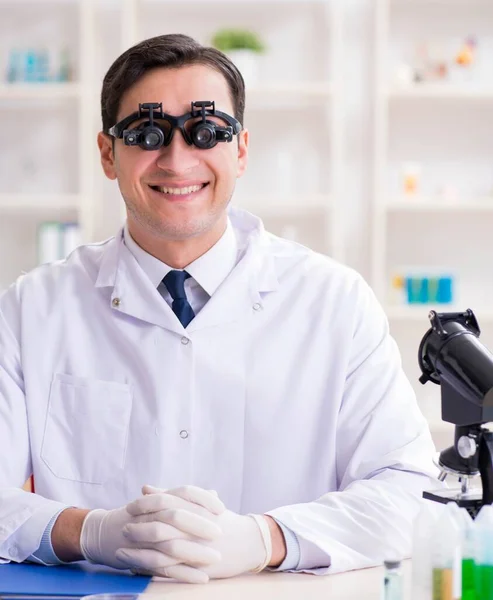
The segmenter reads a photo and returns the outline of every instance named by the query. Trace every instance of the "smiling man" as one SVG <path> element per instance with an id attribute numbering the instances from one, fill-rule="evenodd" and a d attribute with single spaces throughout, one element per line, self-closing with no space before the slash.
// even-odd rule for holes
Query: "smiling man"
<path id="1" fill-rule="evenodd" d="M 233 143 L 218 143 L 212 148 L 205 150 L 190 144 L 179 130 L 172 131 L 172 141 L 164 150 L 145 152 L 137 145 L 114 152 L 114 140 L 102 132 L 98 139 L 104 171 L 109 178 L 117 180 L 128 211 L 128 232 L 136 243 L 148 253 L 175 268 L 182 269 L 207 252 L 225 233 L 227 222 L 227 209 L 233 193 L 236 179 L 244 173 L 247 163 L 248 131 L 242 131 Z M 158 67 L 147 70 L 130 88 L 118 104 L 118 113 L 108 114 L 108 118 L 119 122 L 134 113 L 142 102 L 162 101 L 164 112 L 170 115 L 185 115 L 191 112 L 191 102 L 212 100 L 217 108 L 231 115 L 235 113 L 234 102 L 223 73 L 209 64 L 198 63 L 165 69 Z M 186 133 L 203 120 L 199 117 L 192 117 L 182 125 Z M 166 135 L 170 130 L 170 122 L 163 119 L 155 119 L 156 125 L 164 128 Z M 223 127 L 227 124 L 215 116 L 207 115 L 206 121 Z M 128 125 L 134 129 L 145 125 L 147 117 L 143 117 Z M 116 95 L 111 87 L 107 91 L 109 104 Z M 163 96 L 163 90 L 173 90 L 172 94 Z M 110 68 L 109 78 L 114 76 Z"/>
<path id="2" fill-rule="evenodd" d="M 247 169 L 249 135 L 243 124 L 245 97 L 243 78 L 226 56 L 181 34 L 146 39 L 117 58 L 104 79 L 101 99 L 103 128 L 98 140 L 104 174 L 117 181 L 127 208 L 127 222 L 112 240 L 78 248 L 66 260 L 37 268 L 14 283 L 0 299 L 0 451 L 5 459 L 0 462 L 0 558 L 6 561 L 36 561 L 47 565 L 83 559 L 106 565 L 195 582 L 267 569 L 331 573 L 379 564 L 384 558 L 409 556 L 413 521 L 424 489 L 438 487 L 429 430 L 401 368 L 399 353 L 389 334 L 387 320 L 370 289 L 358 274 L 333 260 L 266 232 L 259 218 L 230 206 L 236 181 Z M 32 473 L 35 481 L 35 495 L 19 489 Z"/>

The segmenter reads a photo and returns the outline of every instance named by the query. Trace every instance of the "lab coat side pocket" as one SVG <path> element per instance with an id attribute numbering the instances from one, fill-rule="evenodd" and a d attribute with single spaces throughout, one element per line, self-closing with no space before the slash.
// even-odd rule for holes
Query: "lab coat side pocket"
<path id="1" fill-rule="evenodd" d="M 129 385 L 62 374 L 54 374 L 51 387 L 45 428 L 41 450 L 41 458 L 53 474 L 58 478 L 92 484 L 102 484 L 122 471 L 124 465 L 132 403 L 132 393 Z"/>

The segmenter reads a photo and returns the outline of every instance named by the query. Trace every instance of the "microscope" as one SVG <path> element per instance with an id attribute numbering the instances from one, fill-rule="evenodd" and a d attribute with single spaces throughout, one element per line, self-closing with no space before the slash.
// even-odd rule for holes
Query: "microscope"
<path id="1" fill-rule="evenodd" d="M 418 360 L 422 374 L 419 380 L 422 384 L 430 381 L 441 386 L 441 403 L 442 419 L 455 425 L 454 444 L 439 453 L 436 463 L 441 472 L 439 477 L 442 482 L 449 473 L 459 477 L 460 489 L 447 489 L 423 492 L 423 497 L 439 503 L 454 502 L 467 509 L 473 519 L 484 504 L 493 504 L 493 433 L 485 425 L 493 421 L 493 354 L 479 340 L 480 330 L 475 315 L 470 308 L 464 312 L 446 313 L 429 312 L 431 327 L 424 336 L 419 347 Z M 469 486 L 470 479 L 478 475 L 481 479 L 482 489 L 471 490 Z"/>

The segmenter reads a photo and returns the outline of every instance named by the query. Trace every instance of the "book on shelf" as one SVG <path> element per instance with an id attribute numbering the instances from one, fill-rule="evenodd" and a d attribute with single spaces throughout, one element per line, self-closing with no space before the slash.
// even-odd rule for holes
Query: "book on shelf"
<path id="1" fill-rule="evenodd" d="M 38 229 L 37 252 L 38 264 L 45 264 L 66 258 L 81 243 L 80 230 L 80 226 L 75 222 L 65 222 L 49 221 L 41 223 Z"/>

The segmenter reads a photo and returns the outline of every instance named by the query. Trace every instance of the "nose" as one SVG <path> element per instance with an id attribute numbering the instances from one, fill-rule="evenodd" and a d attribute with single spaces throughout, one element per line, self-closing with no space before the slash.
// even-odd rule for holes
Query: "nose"
<path id="1" fill-rule="evenodd" d="M 175 174 L 185 173 L 198 165 L 200 160 L 197 154 L 200 150 L 193 146 L 187 144 L 180 130 L 175 130 L 172 140 L 169 146 L 164 146 L 159 150 L 159 154 L 156 163 L 159 168 L 165 171 Z"/>

